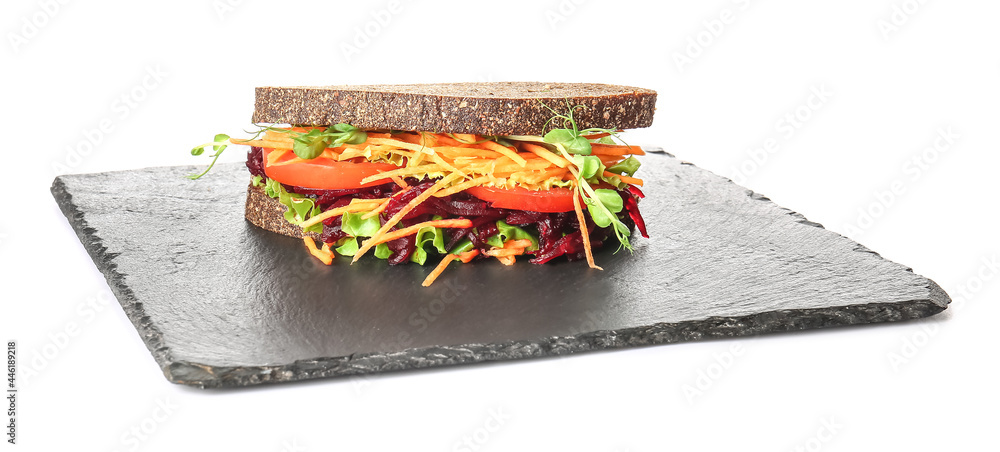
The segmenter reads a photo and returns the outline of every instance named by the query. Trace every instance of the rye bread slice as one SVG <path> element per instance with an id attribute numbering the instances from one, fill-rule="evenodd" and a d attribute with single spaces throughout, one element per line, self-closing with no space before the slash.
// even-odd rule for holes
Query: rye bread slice
<path id="1" fill-rule="evenodd" d="M 350 85 L 315 87 L 257 87 L 253 123 L 267 123 L 309 125 L 324 125 L 347 123 L 363 129 L 379 129 L 480 134 L 485 135 L 543 135 L 548 129 L 564 127 L 554 120 L 547 129 L 545 125 L 554 115 L 545 105 L 565 115 L 569 106 L 583 105 L 587 108 L 575 110 L 574 116 L 580 128 L 612 128 L 627 129 L 651 126 L 655 109 L 656 91 L 635 87 L 600 84 L 521 82 L 492 82 L 488 83 L 463 83 L 396 85 Z"/>
<path id="2" fill-rule="evenodd" d="M 248 185 L 245 212 L 246 219 L 256 226 L 275 233 L 297 238 L 302 238 L 303 234 L 301 227 L 289 223 L 284 217 L 286 207 L 277 200 L 268 196 L 264 191 L 263 187 L 255 187 L 251 184 Z M 318 239 L 318 234 L 309 232 L 307 235 Z"/>

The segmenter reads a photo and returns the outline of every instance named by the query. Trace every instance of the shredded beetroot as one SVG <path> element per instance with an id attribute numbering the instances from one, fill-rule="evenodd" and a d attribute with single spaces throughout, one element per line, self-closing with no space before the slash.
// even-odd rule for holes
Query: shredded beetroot
<path id="1" fill-rule="evenodd" d="M 473 228 L 445 230 L 446 248 L 450 250 L 463 239 L 468 238 L 481 253 L 492 247 L 485 242 L 498 232 L 496 223 L 499 219 L 538 234 L 539 248 L 529 262 L 541 265 L 563 255 L 570 261 L 586 259 L 579 223 L 574 212 L 548 213 L 494 208 L 487 202 L 463 192 L 442 198 L 431 197 L 404 216 L 397 228 L 429 220 L 434 216 L 445 218 L 466 218 L 472 220 Z M 370 199 L 387 198 L 403 190 L 395 182 L 372 187 L 342 190 L 321 190 L 286 185 L 285 190 L 314 198 L 324 211 L 347 205 L 353 198 Z M 632 185 L 628 189 L 618 190 L 625 208 L 618 216 L 629 227 L 635 226 L 644 237 L 648 237 L 643 220 L 637 206 L 637 201 L 644 194 Z M 421 193 L 434 185 L 434 181 L 423 182 L 410 178 L 405 180 L 410 187 L 406 192 L 391 199 L 381 216 L 383 222 L 397 213 Z M 393 265 L 407 262 L 415 249 L 415 235 L 386 242 L 392 253 L 388 260 Z M 332 244 L 348 236 L 341 228 L 341 216 L 335 216 L 325 220 L 320 238 L 322 242 Z M 592 248 L 598 248 L 613 235 L 612 227 L 598 228 L 587 215 L 587 227 Z M 263 172 L 263 156 L 260 148 L 253 147 L 249 153 L 247 166 L 251 174 L 265 176 Z"/>
<path id="2" fill-rule="evenodd" d="M 395 215 L 424 191 L 434 185 L 434 181 L 429 181 L 415 185 L 412 185 L 401 194 L 392 198 L 387 206 L 381 213 L 383 220 L 387 220 Z M 429 203 L 425 202 L 408 213 L 403 219 L 411 218 L 423 214 L 423 210 L 428 210 L 420 208 Z M 397 186 L 394 193 L 404 189 Z"/>
<path id="3" fill-rule="evenodd" d="M 323 242 L 332 244 L 344 238 L 348 237 L 348 234 L 341 229 L 342 225 L 341 224 L 340 217 L 337 217 L 336 224 L 324 225 L 323 231 L 320 235 L 320 238 Z"/>
<path id="4" fill-rule="evenodd" d="M 303 187 L 295 186 L 290 187 L 290 191 L 296 193 L 314 197 L 319 205 L 325 210 L 335 207 L 339 207 L 341 205 L 333 206 L 337 200 L 346 198 L 375 199 L 383 198 L 389 196 L 392 192 L 392 183 L 373 187 L 353 189 L 342 189 L 330 190 L 312 189 Z"/>
<path id="5" fill-rule="evenodd" d="M 263 166 L 263 157 L 262 148 L 258 147 L 252 147 L 248 153 L 246 165 L 252 176 L 259 176 L 262 178 L 266 177 Z"/>
<path id="6" fill-rule="evenodd" d="M 636 187 L 630 185 L 628 190 L 619 190 L 619 195 L 623 198 L 624 206 L 631 220 L 634 222 L 637 229 L 644 238 L 649 238 L 644 221 L 638 208 L 638 199 L 643 198 L 645 195 Z"/>
<path id="7" fill-rule="evenodd" d="M 573 260 L 574 255 L 578 253 L 583 247 L 582 234 L 579 230 L 561 237 L 553 242 L 548 247 L 542 248 L 535 254 L 535 258 L 531 259 L 530 262 L 536 264 L 543 264 L 553 259 L 562 255 L 567 255 L 568 259 Z"/>
<path id="8" fill-rule="evenodd" d="M 415 235 L 409 235 L 398 239 L 387 242 L 387 245 L 393 254 L 389 256 L 388 261 L 391 265 L 396 265 L 407 262 L 415 249 Z"/>

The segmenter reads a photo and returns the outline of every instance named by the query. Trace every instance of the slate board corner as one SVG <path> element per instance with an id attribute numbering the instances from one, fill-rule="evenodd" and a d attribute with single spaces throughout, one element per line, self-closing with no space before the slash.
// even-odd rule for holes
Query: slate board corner
<path id="1" fill-rule="evenodd" d="M 95 229 L 89 226 L 83 212 L 73 201 L 73 196 L 67 188 L 64 176 L 56 176 L 53 181 L 50 190 L 57 204 L 97 268 L 104 276 L 112 292 L 157 363 L 162 367 L 167 366 L 171 360 L 169 349 L 165 346 L 162 334 L 145 313 L 141 303 L 137 302 L 135 295 L 125 282 L 124 275 L 117 271 L 117 265 L 113 261 L 117 254 L 108 252 L 101 239 L 96 233 Z"/>
<path id="2" fill-rule="evenodd" d="M 952 300 L 945 290 L 933 280 L 927 278 L 929 293 L 928 300 L 940 308 L 935 312 L 930 312 L 928 316 L 937 314 L 947 309 Z"/>

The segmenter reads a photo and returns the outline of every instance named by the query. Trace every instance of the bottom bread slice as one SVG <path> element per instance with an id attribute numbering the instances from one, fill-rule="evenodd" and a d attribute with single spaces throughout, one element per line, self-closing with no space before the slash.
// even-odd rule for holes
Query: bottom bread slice
<path id="1" fill-rule="evenodd" d="M 268 196 L 265 192 L 263 186 L 258 187 L 248 184 L 245 212 L 245 217 L 253 224 L 266 230 L 291 237 L 302 238 L 303 232 L 301 227 L 290 223 L 283 216 L 287 208 L 276 199 Z M 318 238 L 319 234 L 311 232 L 305 234 L 314 238 Z"/>

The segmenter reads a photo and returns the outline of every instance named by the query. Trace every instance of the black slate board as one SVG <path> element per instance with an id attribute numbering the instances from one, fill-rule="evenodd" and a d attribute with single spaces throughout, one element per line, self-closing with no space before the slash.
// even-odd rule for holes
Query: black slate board
<path id="1" fill-rule="evenodd" d="M 231 387 L 476 362 L 547 356 L 594 350 L 920 318 L 943 311 L 951 300 L 937 284 L 728 180 L 668 156 L 649 155 L 643 168 L 647 197 L 641 204 L 652 239 L 634 236 L 635 254 L 600 249 L 595 258 L 605 271 L 588 270 L 585 263 L 562 262 L 540 266 L 522 262 L 510 268 L 486 260 L 475 265 L 452 265 L 430 289 L 419 286 L 430 268 L 413 265 L 390 267 L 383 261 L 367 257 L 351 267 L 343 257 L 327 268 L 309 255 L 299 240 L 269 233 L 243 220 L 243 207 L 249 175 L 241 164 L 222 165 L 198 182 L 183 177 L 201 168 L 174 167 L 56 177 L 52 187 L 53 195 L 167 377 L 172 382 L 203 387 Z"/>

